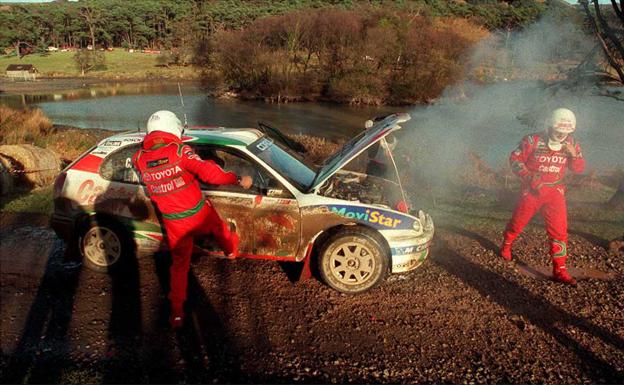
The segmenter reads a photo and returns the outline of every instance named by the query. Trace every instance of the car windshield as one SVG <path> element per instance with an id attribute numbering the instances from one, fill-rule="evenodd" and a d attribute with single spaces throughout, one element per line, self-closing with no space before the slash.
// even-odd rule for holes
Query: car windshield
<path id="1" fill-rule="evenodd" d="M 311 185 L 315 178 L 317 171 L 315 166 L 306 163 L 303 159 L 286 147 L 279 143 L 267 137 L 263 137 L 248 146 L 248 150 L 259 158 L 302 191 L 306 191 Z"/>

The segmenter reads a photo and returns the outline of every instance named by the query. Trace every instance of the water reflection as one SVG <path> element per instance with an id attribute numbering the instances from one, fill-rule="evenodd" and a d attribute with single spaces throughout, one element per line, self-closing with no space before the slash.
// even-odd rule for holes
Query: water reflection
<path id="1" fill-rule="evenodd" d="M 36 91 L 19 94 L 9 94 L 0 96 L 0 102 L 14 108 L 21 108 L 37 104 L 48 102 L 70 101 L 84 99 L 102 98 L 127 95 L 138 95 L 155 94 L 178 95 L 178 90 L 177 83 L 156 82 L 152 83 L 137 82 L 125 83 L 83 83 L 74 79 L 64 82 L 60 79 L 55 79 L 47 82 L 43 87 L 47 90 L 45 91 Z M 185 93 L 192 94 L 200 94 L 201 90 L 195 84 L 185 84 L 183 87 Z"/>
<path id="2" fill-rule="evenodd" d="M 185 108 L 182 108 L 177 83 L 167 83 L 151 84 L 136 83 L 131 85 L 113 84 L 99 87 L 89 87 L 49 93 L 18 95 L 3 95 L 0 99 L 2 103 L 15 107 L 38 106 L 56 123 L 86 128 L 101 128 L 113 130 L 131 130 L 143 128 L 147 119 L 154 111 L 164 109 L 171 110 L 182 116 L 186 114 L 189 125 L 220 125 L 232 127 L 255 127 L 258 121 L 266 121 L 282 128 L 285 132 L 321 135 L 328 138 L 341 138 L 360 131 L 363 127 L 364 121 L 370 117 L 389 113 L 400 109 L 389 107 L 353 107 L 319 103 L 273 104 L 251 101 L 242 101 L 235 99 L 216 99 L 207 97 L 197 85 L 185 84 L 181 86 Z"/>

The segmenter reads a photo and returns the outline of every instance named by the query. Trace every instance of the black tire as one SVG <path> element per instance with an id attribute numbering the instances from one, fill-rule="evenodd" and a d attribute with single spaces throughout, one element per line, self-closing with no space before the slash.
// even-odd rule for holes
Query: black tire
<path id="1" fill-rule="evenodd" d="M 344 229 L 329 237 L 322 247 L 319 254 L 318 267 L 321 278 L 327 285 L 340 292 L 348 294 L 359 294 L 371 289 L 383 281 L 388 271 L 389 261 L 389 256 L 383 244 L 375 233 L 368 229 L 360 227 Z"/>
<path id="2" fill-rule="evenodd" d="M 88 219 L 85 225 L 85 229 L 81 234 L 79 240 L 78 247 L 83 259 L 83 264 L 90 269 L 102 273 L 109 273 L 117 269 L 126 261 L 132 257 L 135 251 L 135 245 L 127 230 L 122 225 L 115 221 L 108 218 L 93 217 Z"/>

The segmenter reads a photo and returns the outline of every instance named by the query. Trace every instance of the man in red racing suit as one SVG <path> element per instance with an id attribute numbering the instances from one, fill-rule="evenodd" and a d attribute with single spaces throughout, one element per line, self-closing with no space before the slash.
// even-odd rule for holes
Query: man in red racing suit
<path id="1" fill-rule="evenodd" d="M 186 299 L 188 276 L 194 236 L 212 234 L 229 258 L 236 258 L 238 251 L 238 238 L 236 233 L 230 232 L 228 224 L 222 220 L 201 191 L 198 179 L 209 184 L 240 184 L 245 188 L 250 188 L 252 181 L 248 175 L 240 179 L 233 173 L 224 171 L 211 160 L 203 161 L 189 146 L 182 143 L 181 138 L 183 128 L 178 118 L 171 111 L 158 111 L 150 117 L 147 128 L 148 134 L 144 138 L 141 149 L 134 154 L 133 163 L 140 175 L 147 194 L 162 214 L 162 219 L 172 257 L 172 264 L 170 268 L 170 289 L 169 298 L 171 305 L 170 324 L 175 328 L 182 326 L 184 316 L 183 305 Z"/>
<path id="2" fill-rule="evenodd" d="M 511 245 L 537 211 L 539 210 L 545 222 L 547 233 L 550 239 L 550 254 L 553 265 L 553 280 L 575 286 L 576 280 L 568 274 L 565 265 L 567 258 L 567 212 L 565 196 L 566 187 L 563 183 L 566 167 L 577 174 L 583 172 L 585 164 L 579 143 L 568 135 L 575 130 L 576 120 L 573 113 L 566 109 L 554 110 L 548 133 L 538 133 L 525 136 L 510 156 L 510 164 L 513 172 L 522 179 L 522 190 L 520 199 L 504 232 L 504 239 L 500 251 L 502 258 L 508 261 L 512 260 Z"/>

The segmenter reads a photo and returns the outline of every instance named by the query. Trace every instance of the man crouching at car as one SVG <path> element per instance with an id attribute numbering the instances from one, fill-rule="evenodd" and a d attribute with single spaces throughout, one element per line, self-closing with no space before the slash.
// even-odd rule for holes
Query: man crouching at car
<path id="1" fill-rule="evenodd" d="M 183 126 L 175 114 L 169 111 L 158 111 L 149 118 L 147 125 L 147 134 L 143 141 L 141 149 L 134 154 L 133 163 L 145 186 L 145 191 L 162 215 L 162 219 L 172 257 L 172 264 L 170 268 L 170 289 L 169 298 L 171 306 L 170 323 L 172 328 L 182 327 L 184 316 L 183 305 L 186 299 L 189 267 L 193 248 L 194 236 L 212 234 L 229 260 L 238 256 L 238 235 L 230 232 L 228 224 L 221 219 L 208 200 L 203 197 L 198 179 L 209 184 L 238 184 L 247 190 L 252 184 L 252 178 L 248 176 L 239 177 L 231 172 L 225 172 L 211 160 L 202 160 L 190 147 L 182 143 Z"/>

